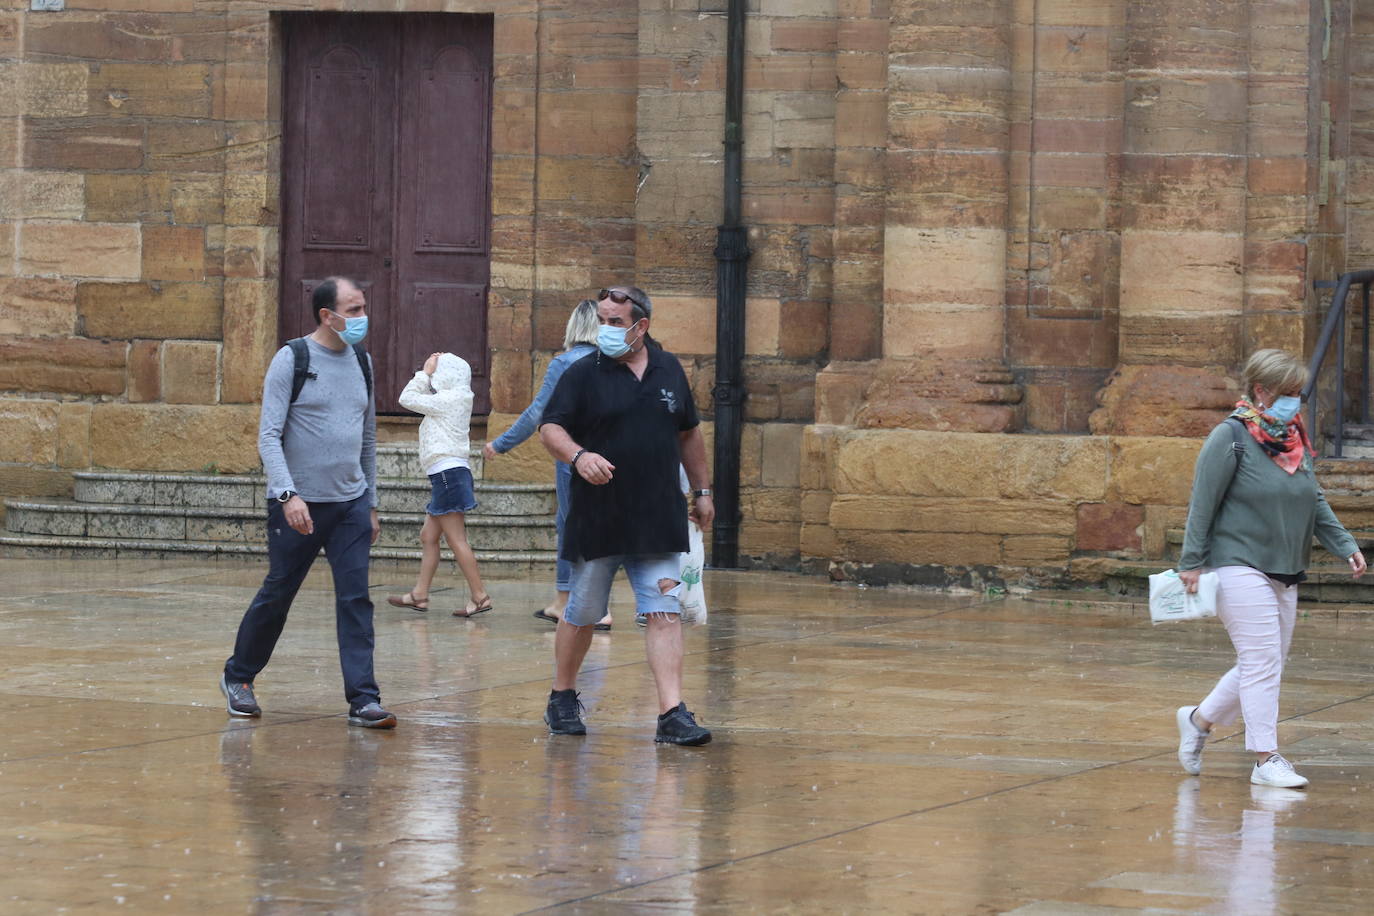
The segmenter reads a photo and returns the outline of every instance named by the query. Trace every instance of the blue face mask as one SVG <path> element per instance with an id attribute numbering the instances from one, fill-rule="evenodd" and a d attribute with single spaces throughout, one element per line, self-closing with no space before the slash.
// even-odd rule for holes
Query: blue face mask
<path id="1" fill-rule="evenodd" d="M 631 351 L 631 345 L 626 339 L 631 329 L 624 329 L 608 325 L 600 325 L 597 342 L 601 352 L 609 358 L 619 358 Z"/>
<path id="2" fill-rule="evenodd" d="M 341 339 L 348 345 L 354 345 L 361 342 L 366 336 L 368 328 L 368 316 L 345 318 L 345 329 L 338 333 Z"/>
<path id="3" fill-rule="evenodd" d="M 1276 399 L 1265 413 L 1274 418 L 1284 423 L 1291 422 L 1301 409 L 1301 401 L 1299 397 L 1293 396 L 1283 396 Z"/>

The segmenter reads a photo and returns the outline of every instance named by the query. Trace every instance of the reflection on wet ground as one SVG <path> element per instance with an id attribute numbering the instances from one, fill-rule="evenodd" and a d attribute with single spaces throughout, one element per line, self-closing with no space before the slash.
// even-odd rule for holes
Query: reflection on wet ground
<path id="1" fill-rule="evenodd" d="M 715 573 L 708 578 L 712 624 L 688 632 L 687 697 L 717 739 L 700 750 L 653 745 L 653 690 L 638 630 L 623 624 L 595 638 L 581 685 L 591 736 L 549 739 L 540 720 L 550 673 L 552 627 L 529 616 L 547 598 L 544 580 L 492 584 L 498 611 L 470 621 L 449 617 L 462 592 L 437 592 L 430 615 L 378 607 L 378 673 L 386 702 L 402 719 L 395 733 L 367 732 L 345 726 L 327 575 L 318 569 L 302 593 L 273 663 L 258 681 L 262 720 L 228 722 L 215 681 L 262 566 L 189 562 L 0 560 L 0 691 L 9 727 L 0 734 L 0 906 L 8 914 L 128 905 L 149 912 L 447 913 L 752 911 L 1036 914 L 1368 912 L 1374 850 L 1374 724 L 1367 631 L 1374 619 L 1300 620 L 1284 689 L 1280 742 L 1313 784 L 1307 793 L 1250 787 L 1244 742 L 1232 732 L 1209 745 L 1201 778 L 1182 775 L 1174 758 L 1173 708 L 1201 697 L 1229 661 L 1225 636 L 1214 622 L 1153 628 L 1140 612 L 1081 603 L 867 590 L 778 573 Z M 379 572 L 374 596 L 405 585 L 404 573 Z M 618 592 L 617 621 L 633 618 Z"/>

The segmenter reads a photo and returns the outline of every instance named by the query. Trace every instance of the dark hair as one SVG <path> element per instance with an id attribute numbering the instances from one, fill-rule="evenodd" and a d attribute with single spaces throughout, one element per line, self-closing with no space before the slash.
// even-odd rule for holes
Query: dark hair
<path id="1" fill-rule="evenodd" d="M 328 277 L 314 289 L 312 296 L 312 310 L 317 323 L 321 323 L 319 313 L 321 309 L 333 310 L 337 304 L 338 298 L 338 283 L 346 278 L 338 277 Z"/>
<path id="2" fill-rule="evenodd" d="M 616 288 L 623 290 L 630 295 L 631 317 L 635 322 L 652 316 L 652 303 L 648 294 L 638 287 L 629 285 L 622 285 Z M 647 346 L 651 346 L 658 350 L 663 350 L 662 345 L 645 331 L 644 339 Z"/>

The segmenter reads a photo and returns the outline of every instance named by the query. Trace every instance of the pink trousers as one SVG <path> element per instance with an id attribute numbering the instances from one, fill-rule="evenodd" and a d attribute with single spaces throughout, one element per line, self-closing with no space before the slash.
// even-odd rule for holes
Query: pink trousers
<path id="1" fill-rule="evenodd" d="M 1218 616 L 1226 628 L 1237 654 L 1237 664 L 1225 674 L 1198 708 L 1198 717 L 1214 723 L 1228 725 L 1243 713 L 1247 749 L 1258 752 L 1277 750 L 1277 727 L 1281 676 L 1291 640 L 1296 614 L 1297 586 L 1285 586 L 1251 567 L 1229 566 L 1215 569 L 1219 577 Z"/>

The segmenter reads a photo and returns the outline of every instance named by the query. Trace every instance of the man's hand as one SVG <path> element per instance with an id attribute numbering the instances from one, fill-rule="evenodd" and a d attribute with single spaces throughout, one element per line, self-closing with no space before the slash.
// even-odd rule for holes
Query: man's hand
<path id="1" fill-rule="evenodd" d="M 713 501 L 711 495 L 705 495 L 694 498 L 692 507 L 689 511 L 689 516 L 700 528 L 705 529 L 710 527 L 713 521 L 715 513 Z"/>
<path id="2" fill-rule="evenodd" d="M 489 460 L 495 459 L 500 454 L 496 451 L 492 442 L 487 442 L 484 446 L 482 452 L 484 459 Z"/>
<path id="3" fill-rule="evenodd" d="M 601 455 L 591 452 L 584 452 L 576 462 L 576 468 L 579 475 L 586 481 L 594 485 L 603 485 L 610 482 L 613 476 L 614 466 Z"/>
<path id="4" fill-rule="evenodd" d="M 375 544 L 380 534 L 380 523 L 378 509 L 374 506 L 370 511 L 371 537 L 370 544 Z"/>
<path id="5" fill-rule="evenodd" d="M 1367 569 L 1367 565 L 1364 557 L 1361 551 L 1358 550 L 1349 557 L 1347 561 L 1352 571 L 1354 579 L 1359 579 Z"/>
<path id="6" fill-rule="evenodd" d="M 283 513 L 288 525 L 294 530 L 303 535 L 313 534 L 313 523 L 306 502 L 297 494 L 283 505 Z"/>
<path id="7" fill-rule="evenodd" d="M 1178 572 L 1180 580 L 1184 583 L 1187 594 L 1196 594 L 1198 589 L 1198 585 L 1202 572 L 1202 568 Z"/>

